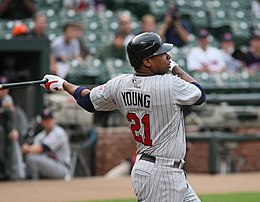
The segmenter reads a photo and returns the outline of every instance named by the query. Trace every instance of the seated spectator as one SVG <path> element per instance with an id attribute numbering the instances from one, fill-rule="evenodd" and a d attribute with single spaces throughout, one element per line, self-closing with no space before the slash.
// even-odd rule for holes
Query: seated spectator
<path id="1" fill-rule="evenodd" d="M 43 130 L 35 136 L 33 144 L 30 145 L 26 143 L 22 145 L 22 152 L 25 156 L 26 168 L 27 173 L 27 177 L 32 179 L 47 178 L 57 178 L 64 179 L 69 173 L 70 162 L 70 158 L 71 152 L 67 133 L 63 128 L 56 124 L 55 119 L 51 111 L 46 107 L 41 114 L 41 123 Z"/>
<path id="2" fill-rule="evenodd" d="M 260 0 L 253 0 L 251 3 L 251 10 L 253 14 L 254 15 L 256 16 L 254 17 L 259 17 L 260 15 Z"/>
<path id="3" fill-rule="evenodd" d="M 165 16 L 163 22 L 159 28 L 158 33 L 165 42 L 170 43 L 178 47 L 181 47 L 187 44 L 189 40 L 191 32 L 192 32 L 190 23 L 186 20 L 182 19 L 182 16 L 178 9 L 176 5 L 172 5 L 169 10 L 167 14 Z"/>
<path id="4" fill-rule="evenodd" d="M 89 6 L 90 0 L 63 0 L 63 6 L 68 9 L 73 9 L 78 12 L 79 12 L 86 9 Z"/>
<path id="5" fill-rule="evenodd" d="M 121 32 L 116 32 L 114 35 L 114 36 L 113 40 L 111 44 L 109 44 L 102 49 L 99 54 L 98 57 L 101 61 L 104 61 L 109 58 L 120 59 L 124 61 L 126 61 L 127 60 L 125 48 L 124 43 L 124 39 L 125 35 Z"/>
<path id="6" fill-rule="evenodd" d="M 31 18 L 36 11 L 35 1 L 33 0 L 2 0 L 0 6 L 0 18 L 10 19 L 14 20 L 15 19 L 20 19 Z"/>
<path id="7" fill-rule="evenodd" d="M 155 16 L 154 16 L 150 14 L 148 14 L 144 15 L 141 19 L 141 33 L 144 32 L 155 32 L 156 28 L 156 20 Z"/>
<path id="8" fill-rule="evenodd" d="M 243 65 L 242 61 L 235 58 L 234 56 L 239 52 L 243 53 L 241 51 L 236 49 L 231 33 L 225 33 L 221 39 L 220 42 L 220 50 L 223 58 L 225 62 L 226 70 L 229 72 L 234 73 L 242 70 Z"/>
<path id="9" fill-rule="evenodd" d="M 106 1 L 104 0 L 63 0 L 63 6 L 67 8 L 68 9 L 73 9 L 77 12 L 81 12 L 82 10 L 89 9 L 93 9 L 93 8 L 97 10 L 98 11 L 104 11 L 106 8 Z"/>
<path id="10" fill-rule="evenodd" d="M 126 47 L 128 43 L 135 35 L 132 31 L 132 27 L 131 22 L 132 24 L 132 18 L 130 14 L 126 12 L 121 14 L 118 17 L 119 31 L 125 35 L 124 43 L 125 47 Z"/>
<path id="11" fill-rule="evenodd" d="M 245 55 L 245 62 L 247 67 L 250 74 L 259 73 L 260 71 L 260 33 L 255 32 L 251 37 L 249 41 L 249 48 Z"/>
<path id="12" fill-rule="evenodd" d="M 48 38 L 45 33 L 47 24 L 47 19 L 45 15 L 40 13 L 36 13 L 38 14 L 35 14 L 33 19 L 34 21 L 34 26 L 30 34 L 31 34 L 32 38 L 44 39 L 48 39 Z"/>
<path id="13" fill-rule="evenodd" d="M 77 60 L 81 61 L 82 60 L 80 56 L 80 46 L 79 42 L 76 38 L 75 33 L 75 25 L 70 23 L 67 23 L 63 28 L 63 35 L 58 37 L 54 39 L 51 45 L 52 52 L 57 63 L 56 65 L 57 67 L 56 71 L 58 76 L 65 78 L 67 75 L 69 71 L 70 66 L 66 63 L 72 60 Z"/>
<path id="14" fill-rule="evenodd" d="M 78 39 L 80 47 L 80 55 L 83 60 L 88 59 L 86 58 L 90 55 L 89 51 L 85 45 L 84 40 L 83 42 L 82 36 L 84 33 L 84 31 L 82 25 L 80 23 L 76 23 L 75 26 L 75 35 L 76 39 Z"/>
<path id="15" fill-rule="evenodd" d="M 219 49 L 216 48 L 209 45 L 208 36 L 209 36 L 209 32 L 205 29 L 201 29 L 199 32 L 198 38 L 199 46 L 192 48 L 188 55 L 187 60 L 187 66 L 190 71 L 207 72 L 222 72 L 225 68 L 225 63 L 221 53 Z"/>

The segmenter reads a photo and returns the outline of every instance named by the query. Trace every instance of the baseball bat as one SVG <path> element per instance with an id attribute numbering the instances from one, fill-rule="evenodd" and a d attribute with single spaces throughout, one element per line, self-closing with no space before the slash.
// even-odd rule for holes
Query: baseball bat
<path id="1" fill-rule="evenodd" d="M 26 86 L 30 85 L 43 84 L 47 83 L 49 81 L 46 79 L 42 79 L 44 80 L 40 80 L 28 81 L 22 82 L 12 83 L 0 84 L 0 90 L 14 88 Z"/>

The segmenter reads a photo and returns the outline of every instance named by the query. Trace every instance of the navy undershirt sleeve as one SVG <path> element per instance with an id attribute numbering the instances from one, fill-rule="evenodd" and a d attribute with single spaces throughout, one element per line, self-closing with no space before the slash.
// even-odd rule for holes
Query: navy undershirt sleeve
<path id="1" fill-rule="evenodd" d="M 80 95 L 83 89 L 84 91 L 85 87 L 79 86 L 81 87 L 78 87 L 75 91 L 73 95 L 77 102 L 80 107 L 81 105 L 81 107 L 89 112 L 94 112 L 96 111 L 90 99 L 90 93 L 89 93 L 83 97 L 80 96 L 82 95 Z"/>
<path id="2" fill-rule="evenodd" d="M 195 105 L 199 105 L 205 102 L 206 100 L 206 95 L 202 87 L 199 83 L 195 82 L 192 82 L 192 84 L 199 88 L 201 92 L 201 96 L 197 101 L 197 102 L 193 104 Z"/>
<path id="3" fill-rule="evenodd" d="M 51 151 L 49 147 L 47 145 L 43 144 L 41 144 L 42 147 L 45 152 L 47 152 Z"/>

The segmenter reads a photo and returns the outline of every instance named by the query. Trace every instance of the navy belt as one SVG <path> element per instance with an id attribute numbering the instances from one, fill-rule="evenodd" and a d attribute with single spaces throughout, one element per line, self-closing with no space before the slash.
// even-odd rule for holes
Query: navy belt
<path id="1" fill-rule="evenodd" d="M 156 161 L 156 157 L 146 154 L 141 154 L 140 160 L 149 161 L 147 162 L 155 163 Z M 173 165 L 171 165 L 175 168 L 180 168 L 180 166 L 182 162 L 181 160 L 174 160 Z"/>

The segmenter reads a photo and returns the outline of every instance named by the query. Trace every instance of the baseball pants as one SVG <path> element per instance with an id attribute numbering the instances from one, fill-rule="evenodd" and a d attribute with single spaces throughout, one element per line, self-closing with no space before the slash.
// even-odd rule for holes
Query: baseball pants
<path id="1" fill-rule="evenodd" d="M 157 158 L 155 163 L 143 160 L 137 160 L 133 168 L 131 175 L 133 189 L 138 201 L 139 202 L 192 202 L 200 202 L 200 200 L 189 184 L 186 179 L 185 173 L 182 169 L 174 168 L 166 163 L 159 161 L 158 162 Z"/>
<path id="2" fill-rule="evenodd" d="M 15 142 L 11 142 L 11 165 L 10 174 L 10 178 L 15 180 L 24 179 L 25 177 L 25 166 L 23 160 L 22 154 L 21 153 L 21 149 L 19 144 L 16 140 Z"/>
<path id="3" fill-rule="evenodd" d="M 43 154 L 27 154 L 26 157 L 26 165 L 27 173 L 32 179 L 47 178 L 63 178 L 69 173 L 69 169 L 66 166 L 59 162 L 53 159 L 52 159 L 47 156 Z"/>

